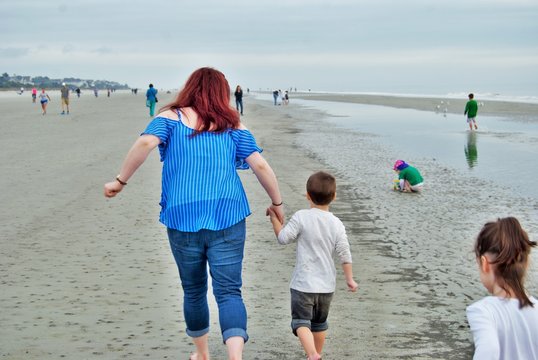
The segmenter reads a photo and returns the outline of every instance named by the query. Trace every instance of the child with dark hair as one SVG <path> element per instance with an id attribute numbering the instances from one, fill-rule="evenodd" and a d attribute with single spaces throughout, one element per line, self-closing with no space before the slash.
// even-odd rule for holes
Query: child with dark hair
<path id="1" fill-rule="evenodd" d="M 317 172 L 308 179 L 306 196 L 311 208 L 297 211 L 285 226 L 279 220 L 274 210 L 268 209 L 267 213 L 270 217 L 274 231 L 280 244 L 288 244 L 297 240 L 296 265 L 290 284 L 292 320 L 291 325 L 294 334 L 298 336 L 309 360 L 320 360 L 328 326 L 327 319 L 330 305 L 336 285 L 336 269 L 334 264 L 333 255 L 337 255 L 342 265 L 348 289 L 354 293 L 359 287 L 353 278 L 351 254 L 345 228 L 341 221 L 329 211 L 329 205 L 334 200 L 336 193 L 336 182 L 333 176 L 324 172 Z"/>
<path id="2" fill-rule="evenodd" d="M 528 235 L 522 228 L 518 220 L 513 216 L 486 223 L 478 235 L 474 249 L 479 269 L 481 282 L 491 295 L 467 307 L 467 317 L 474 338 L 475 348 L 474 359 L 538 359 L 538 311 L 536 298 L 527 294 L 524 285 L 524 280 L 528 265 L 528 259 L 532 247 L 536 246 L 536 241 L 530 241 Z"/>
<path id="3" fill-rule="evenodd" d="M 473 124 L 476 131 L 478 129 L 476 121 L 476 118 L 478 110 L 478 103 L 474 99 L 474 95 L 475 94 L 471 93 L 468 96 L 469 100 L 466 104 L 464 112 L 464 115 L 467 115 L 467 122 L 471 131 L 473 130 Z"/>

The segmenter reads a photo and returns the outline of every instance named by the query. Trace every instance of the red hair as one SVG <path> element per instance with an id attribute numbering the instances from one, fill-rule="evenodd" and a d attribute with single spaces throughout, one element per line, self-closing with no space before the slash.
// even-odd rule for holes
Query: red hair
<path id="1" fill-rule="evenodd" d="M 205 67 L 197 70 L 192 73 L 186 82 L 183 89 L 179 92 L 175 100 L 161 108 L 160 111 L 169 110 L 174 110 L 187 107 L 191 107 L 197 114 L 202 124 L 196 131 L 195 135 L 205 131 L 222 132 L 230 128 L 234 129 L 240 127 L 240 118 L 238 113 L 230 104 L 230 87 L 223 73 L 213 68 Z"/>

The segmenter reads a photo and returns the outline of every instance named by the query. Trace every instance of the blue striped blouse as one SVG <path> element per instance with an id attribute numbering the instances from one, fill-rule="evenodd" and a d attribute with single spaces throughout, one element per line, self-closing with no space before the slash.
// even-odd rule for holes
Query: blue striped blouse
<path id="1" fill-rule="evenodd" d="M 194 130 L 183 124 L 179 112 L 180 120 L 172 120 L 162 117 L 155 118 L 141 135 L 148 134 L 157 136 L 161 141 L 159 152 L 163 163 L 162 176 L 162 186 L 160 222 L 170 228 L 186 232 L 196 232 L 202 229 L 221 230 L 229 227 L 246 218 L 251 213 L 244 189 L 236 170 L 249 168 L 244 160 L 254 152 L 261 152 L 251 132 L 247 130 L 231 129 L 222 133 L 204 132 L 193 137 Z"/>

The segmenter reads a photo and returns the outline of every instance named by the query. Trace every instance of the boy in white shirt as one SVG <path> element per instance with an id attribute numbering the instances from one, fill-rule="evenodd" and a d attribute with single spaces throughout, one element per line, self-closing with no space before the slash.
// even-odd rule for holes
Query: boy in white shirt
<path id="1" fill-rule="evenodd" d="M 294 334 L 298 336 L 309 360 L 320 360 L 328 326 L 327 319 L 331 301 L 336 285 L 336 272 L 333 255 L 337 254 L 342 265 L 348 289 L 353 292 L 357 291 L 358 285 L 353 279 L 351 254 L 347 237 L 343 223 L 329 211 L 329 205 L 334 200 L 336 193 L 336 182 L 333 176 L 324 172 L 318 172 L 310 176 L 307 182 L 307 199 L 310 204 L 310 208 L 297 211 L 285 226 L 279 221 L 276 215 L 271 209 L 267 210 L 276 235 L 280 244 L 288 244 L 297 240 L 297 251 L 296 264 L 290 284 L 292 320 L 291 326 Z"/>

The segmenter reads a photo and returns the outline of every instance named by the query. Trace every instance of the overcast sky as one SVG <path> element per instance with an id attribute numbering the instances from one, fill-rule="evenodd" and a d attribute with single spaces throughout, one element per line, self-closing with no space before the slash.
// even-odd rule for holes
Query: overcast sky
<path id="1" fill-rule="evenodd" d="M 32 76 L 69 77 L 110 80 L 143 88 L 151 81 L 159 88 L 179 88 L 193 70 L 202 66 L 213 66 L 225 73 L 232 86 L 238 84 L 255 89 L 296 87 L 302 89 L 341 91 L 443 94 L 455 92 L 496 92 L 508 95 L 538 95 L 538 0 L 410 0 L 404 1 L 366 0 L 289 0 L 283 1 L 247 0 L 201 0 L 191 1 L 169 0 L 124 0 L 0 0 L 0 72 Z"/>

